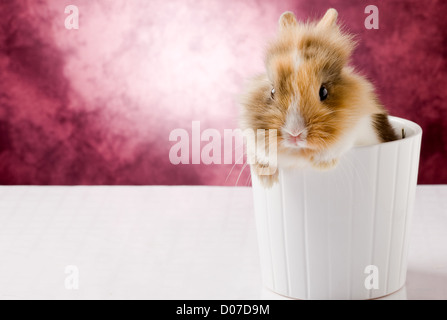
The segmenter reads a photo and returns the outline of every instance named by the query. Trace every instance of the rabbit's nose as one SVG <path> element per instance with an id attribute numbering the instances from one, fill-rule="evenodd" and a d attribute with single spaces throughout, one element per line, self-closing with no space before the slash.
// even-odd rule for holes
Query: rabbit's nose
<path id="1" fill-rule="evenodd" d="M 293 131 L 289 133 L 291 137 L 295 137 L 296 138 L 300 137 L 303 131 L 302 130 L 300 131 L 295 131 L 297 130 Z"/>
<path id="2" fill-rule="evenodd" d="M 303 141 L 302 134 L 300 133 L 296 133 L 298 134 L 291 134 L 289 137 L 289 141 L 294 144 L 298 144 L 298 143 Z"/>

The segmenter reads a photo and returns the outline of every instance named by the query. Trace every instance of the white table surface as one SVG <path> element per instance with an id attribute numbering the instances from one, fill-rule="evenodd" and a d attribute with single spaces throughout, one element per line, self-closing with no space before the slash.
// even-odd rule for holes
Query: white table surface
<path id="1" fill-rule="evenodd" d="M 137 187 L 16 187 L 0 186 L 0 299 L 245 299 L 280 298 L 262 287 L 257 248 L 251 189 L 239 187 L 167 187 L 159 186 Z M 418 186 L 409 257 L 409 268 L 406 289 L 390 299 L 447 299 L 447 186 Z M 76 266 L 79 271 L 79 290 L 66 290 L 66 266 Z"/>

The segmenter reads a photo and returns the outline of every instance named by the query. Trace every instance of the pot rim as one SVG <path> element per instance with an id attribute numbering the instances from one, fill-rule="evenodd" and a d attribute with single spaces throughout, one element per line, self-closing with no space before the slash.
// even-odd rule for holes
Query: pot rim
<path id="1" fill-rule="evenodd" d="M 388 116 L 390 122 L 392 126 L 396 129 L 396 127 L 403 128 L 410 131 L 406 133 L 406 138 L 387 142 L 383 142 L 378 144 L 361 146 L 356 146 L 351 149 L 359 149 L 377 147 L 377 146 L 395 144 L 405 143 L 405 141 L 412 140 L 420 138 L 423 132 L 422 128 L 416 123 L 407 119 L 402 118 L 394 116 Z"/>

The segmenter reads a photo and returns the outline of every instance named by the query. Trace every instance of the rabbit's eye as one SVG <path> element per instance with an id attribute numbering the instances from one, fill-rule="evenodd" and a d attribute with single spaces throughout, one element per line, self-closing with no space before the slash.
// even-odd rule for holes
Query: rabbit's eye
<path id="1" fill-rule="evenodd" d="M 327 89 L 323 84 L 320 88 L 319 93 L 320 101 L 322 101 L 326 100 L 328 96 L 328 91 Z"/>
<path id="2" fill-rule="evenodd" d="M 274 90 L 276 89 L 272 88 L 271 93 L 271 97 L 273 100 L 276 91 Z"/>

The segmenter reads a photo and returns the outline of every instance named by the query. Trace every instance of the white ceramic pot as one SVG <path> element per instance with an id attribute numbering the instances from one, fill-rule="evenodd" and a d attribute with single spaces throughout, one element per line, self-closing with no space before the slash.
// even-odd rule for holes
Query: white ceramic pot
<path id="1" fill-rule="evenodd" d="M 406 278 L 409 231 L 414 202 L 417 181 L 422 129 L 414 122 L 390 116 L 391 125 L 400 133 L 405 128 L 406 139 L 353 149 L 346 154 L 335 169 L 322 172 L 310 168 L 279 171 L 279 182 L 269 189 L 263 188 L 253 173 L 254 204 L 264 285 L 278 294 L 297 299 L 372 299 L 394 293 L 404 286 Z"/>

